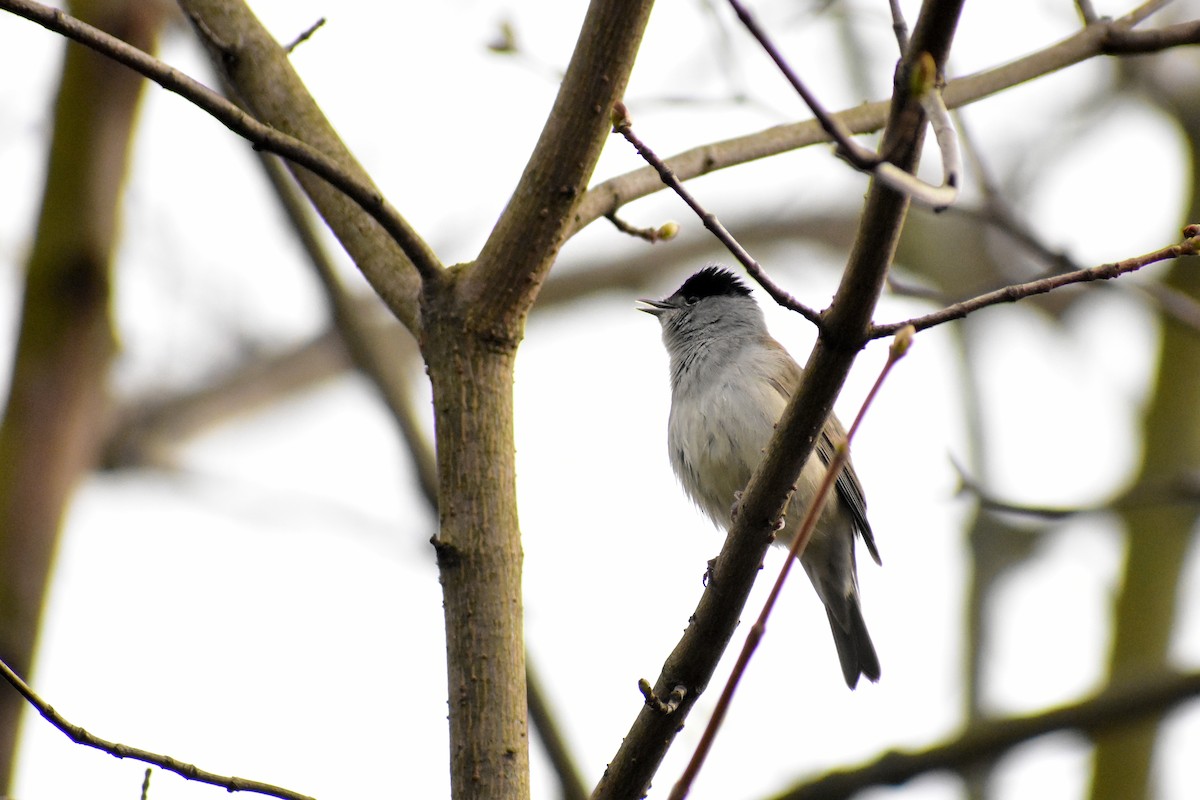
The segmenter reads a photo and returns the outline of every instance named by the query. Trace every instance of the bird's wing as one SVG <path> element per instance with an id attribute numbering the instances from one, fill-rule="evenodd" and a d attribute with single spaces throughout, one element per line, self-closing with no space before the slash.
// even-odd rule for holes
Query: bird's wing
<path id="1" fill-rule="evenodd" d="M 848 459 L 836 480 L 836 489 L 849 510 L 856 526 L 873 560 L 881 566 L 881 560 L 866 513 L 865 499 L 862 487 L 852 463 Z M 831 414 L 827 423 L 816 443 L 815 448 L 823 463 L 829 465 L 834 456 L 835 444 L 830 435 L 831 430 L 839 439 L 844 439 L 846 434 L 839 420 Z"/>
<path id="2" fill-rule="evenodd" d="M 882 563 L 866 513 L 866 507 L 863 489 L 851 462 L 847 460 L 836 480 L 835 488 L 850 512 L 856 528 L 861 536 L 872 558 L 878 564 Z M 845 429 L 835 415 L 831 414 L 815 444 L 815 449 L 822 462 L 828 467 L 835 452 L 834 442 L 830 435 L 831 430 L 840 440 L 846 437 Z M 787 377 L 784 383 L 771 382 L 787 401 L 799 385 L 802 374 L 801 368 L 773 338 L 771 342 L 780 353 L 786 365 L 782 372 Z"/>

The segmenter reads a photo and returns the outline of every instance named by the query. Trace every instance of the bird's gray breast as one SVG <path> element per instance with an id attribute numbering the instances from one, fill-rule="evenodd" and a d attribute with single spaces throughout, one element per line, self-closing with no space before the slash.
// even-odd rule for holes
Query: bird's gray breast
<path id="1" fill-rule="evenodd" d="M 761 458 L 785 403 L 778 390 L 762 378 L 763 366 L 743 354 L 719 364 L 692 363 L 692 368 L 676 376 L 668 429 L 668 444 L 673 468 L 688 494 L 716 524 L 728 528 L 735 494 L 743 489 Z"/>

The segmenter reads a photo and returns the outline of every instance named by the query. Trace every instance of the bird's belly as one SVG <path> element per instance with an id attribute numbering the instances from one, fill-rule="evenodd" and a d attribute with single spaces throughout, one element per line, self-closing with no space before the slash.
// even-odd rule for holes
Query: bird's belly
<path id="1" fill-rule="evenodd" d="M 690 497 L 720 526 L 729 527 L 735 494 L 743 489 L 761 458 L 777 419 L 748 409 L 761 408 L 736 387 L 726 386 L 719 390 L 706 393 L 695 402 L 674 404 L 669 425 L 669 443 L 672 465 Z"/>

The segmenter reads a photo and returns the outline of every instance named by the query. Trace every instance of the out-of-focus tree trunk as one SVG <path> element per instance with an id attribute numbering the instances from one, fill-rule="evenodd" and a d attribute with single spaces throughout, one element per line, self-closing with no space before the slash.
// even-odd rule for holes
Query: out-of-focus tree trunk
<path id="1" fill-rule="evenodd" d="M 72 44 L 67 49 L 55 114 L 42 207 L 27 271 L 19 335 L 8 401 L 0 431 L 0 656 L 20 674 L 29 674 L 48 580 L 65 506 L 80 476 L 91 467 L 106 423 L 106 378 L 115 347 L 110 310 L 110 262 L 117 236 L 118 209 L 142 79 L 129 69 Z M 164 17 L 158 0 L 75 0 L 72 13 L 144 49 L 152 49 Z M 0 693 L 0 791 L 11 785 L 19 718 L 25 701 L 14 691 Z"/>
<path id="2" fill-rule="evenodd" d="M 1174 626 L 1179 578 L 1197 518 L 1194 506 L 1165 505 L 1129 509 L 1123 514 L 1127 528 L 1128 543 L 1122 590 L 1115 611 L 1113 648 L 1110 663 L 1110 678 L 1115 683 L 1163 668 Z M 1200 340 L 1195 331 L 1164 317 L 1160 364 L 1153 399 L 1144 421 L 1145 459 L 1141 479 L 1146 482 L 1168 479 L 1190 468 L 1194 470 L 1200 449 L 1200 417 L 1196 415 L 1195 399 L 1200 391 Z M 1092 800 L 1125 800 L 1149 796 L 1149 778 L 1157 721 L 1150 721 L 1097 737 Z M 1173 268 L 1169 285 L 1200 299 L 1200 275 L 1191 264 Z"/>
<path id="3" fill-rule="evenodd" d="M 1110 661 L 1110 679 L 1117 683 L 1164 667 L 1175 622 L 1180 575 L 1198 518 L 1195 505 L 1166 504 L 1125 510 L 1128 543 L 1122 590 L 1115 609 L 1113 646 Z M 1195 404 L 1200 392 L 1200 337 L 1196 330 L 1163 313 L 1160 358 L 1153 395 L 1145 414 L 1143 428 L 1144 458 L 1140 481 L 1153 484 L 1178 478 L 1200 466 L 1200 419 Z M 1151 721 L 1097 737 L 1092 792 L 1092 800 L 1126 800 L 1151 796 L 1151 766 L 1158 721 Z M 1193 166 L 1200 151 L 1200 120 L 1192 87 L 1159 85 L 1159 99 L 1181 124 L 1190 146 Z M 1165 282 L 1170 289 L 1200 300 L 1200 274 L 1192 263 L 1174 263 Z M 1196 174 L 1193 170 L 1193 195 L 1184 223 L 1200 220 L 1200 190 L 1195 186 Z"/>

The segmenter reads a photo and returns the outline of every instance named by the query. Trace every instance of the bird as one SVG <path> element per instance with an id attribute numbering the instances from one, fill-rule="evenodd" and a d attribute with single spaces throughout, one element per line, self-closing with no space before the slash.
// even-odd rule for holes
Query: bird
<path id="1" fill-rule="evenodd" d="M 642 299 L 640 310 L 657 317 L 669 360 L 671 399 L 667 440 L 671 466 L 686 493 L 718 527 L 727 531 L 732 527 L 735 504 L 761 459 L 787 403 L 800 384 L 803 369 L 769 333 L 762 312 L 747 285 L 732 272 L 718 265 L 709 265 L 688 278 L 676 292 L 663 300 Z M 880 677 L 880 663 L 861 610 L 855 554 L 856 536 L 861 538 L 875 563 L 882 564 L 867 515 L 863 489 L 851 461 L 846 461 L 800 560 L 827 614 L 845 683 L 854 690 L 861 675 L 876 683 Z M 799 478 L 775 543 L 787 546 L 793 541 L 807 506 L 822 481 L 837 442 L 846 438 L 843 426 L 832 412 Z"/>

